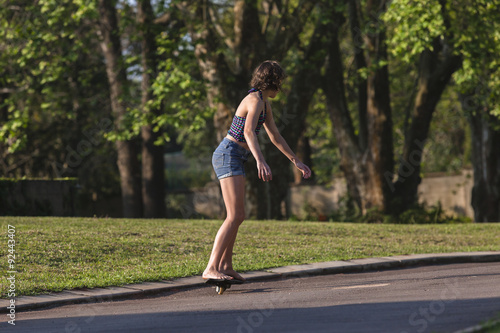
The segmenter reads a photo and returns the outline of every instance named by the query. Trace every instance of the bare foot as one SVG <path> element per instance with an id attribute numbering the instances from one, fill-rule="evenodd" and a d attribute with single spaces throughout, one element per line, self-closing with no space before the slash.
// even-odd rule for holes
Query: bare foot
<path id="1" fill-rule="evenodd" d="M 238 273 L 233 269 L 227 269 L 225 270 L 221 270 L 221 272 L 230 276 L 237 280 L 243 281 L 247 280 L 244 278 Z"/>
<path id="2" fill-rule="evenodd" d="M 206 280 L 211 279 L 221 279 L 230 280 L 234 278 L 230 276 L 212 269 L 207 269 L 203 272 L 202 277 L 202 278 Z"/>

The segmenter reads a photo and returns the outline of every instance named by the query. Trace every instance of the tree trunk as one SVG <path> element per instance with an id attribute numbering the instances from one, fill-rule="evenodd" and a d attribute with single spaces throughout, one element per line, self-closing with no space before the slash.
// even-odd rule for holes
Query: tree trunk
<path id="1" fill-rule="evenodd" d="M 304 133 L 306 122 L 307 111 L 317 89 L 317 86 L 311 86 L 311 82 L 319 82 L 321 79 L 321 69 L 324 64 L 326 53 L 325 49 L 326 42 L 324 37 L 328 30 L 328 25 L 321 19 L 319 19 L 312 36 L 301 60 L 297 66 L 297 71 L 294 75 L 286 105 L 280 116 L 276 118 L 276 122 L 281 134 L 292 150 L 296 152 L 299 139 Z M 293 181 L 292 164 L 272 143 L 268 142 L 264 145 L 266 161 L 268 162 L 273 173 L 273 179 L 269 187 L 270 192 L 269 199 L 264 203 L 270 216 L 266 218 L 283 219 L 282 207 L 289 193 L 289 184 Z"/>
<path id="2" fill-rule="evenodd" d="M 116 10 L 112 2 L 104 0 L 99 0 L 98 4 L 99 18 L 99 30 L 101 37 L 101 47 L 106 63 L 106 69 L 110 90 L 111 106 L 115 121 L 115 128 L 119 131 L 123 129 L 122 122 L 124 116 L 126 112 L 125 102 L 129 96 L 128 91 L 128 84 L 121 51 L 121 42 L 118 33 L 118 28 Z M 117 164 L 119 169 L 121 185 L 123 209 L 123 213 L 124 217 L 142 217 L 142 211 L 141 184 L 140 167 L 138 157 L 138 146 L 132 141 L 124 141 L 120 140 L 116 142 L 118 158 Z"/>
<path id="3" fill-rule="evenodd" d="M 149 218 L 157 218 L 164 217 L 166 213 L 164 186 L 164 170 L 163 147 L 153 144 L 161 135 L 160 131 L 154 133 L 152 125 L 148 125 L 141 128 L 142 146 L 142 193 L 144 217 Z M 140 28 L 142 59 L 142 75 L 141 90 L 142 92 L 141 105 L 143 112 L 151 112 L 158 116 L 161 110 L 148 110 L 147 103 L 152 99 L 151 86 L 157 73 L 156 45 L 155 36 L 153 29 L 154 16 L 150 0 L 138 1 L 137 8 L 137 20 Z"/>
<path id="4" fill-rule="evenodd" d="M 496 222 L 500 221 L 500 129 L 500 120 L 488 114 L 487 107 L 479 103 L 469 103 L 477 98 L 472 94 L 460 96 L 462 107 L 467 113 L 471 130 L 472 148 L 472 159 L 474 175 L 474 182 L 472 193 L 471 204 L 474 210 L 474 218 L 475 222 Z"/>
<path id="5" fill-rule="evenodd" d="M 346 180 L 347 187 L 350 198 L 355 202 L 358 207 L 362 207 L 363 184 L 361 175 L 364 171 L 361 162 L 362 155 L 354 129 L 353 123 L 349 113 L 345 92 L 342 61 L 338 36 L 338 29 L 344 23 L 345 19 L 343 15 L 337 13 L 332 21 L 337 23 L 331 25 L 331 30 L 329 34 L 328 59 L 325 71 L 325 78 L 322 84 L 326 96 L 327 106 L 332 124 L 332 131 L 338 143 L 341 157 L 340 166 Z"/>
<path id="6" fill-rule="evenodd" d="M 382 27 L 377 27 L 378 31 L 369 35 L 365 40 L 368 58 L 365 60 L 362 48 L 357 47 L 356 64 L 363 67 L 365 63 L 374 69 L 369 73 L 366 84 L 359 84 L 358 89 L 367 89 L 359 92 L 359 104 L 361 134 L 365 136 L 360 138 L 355 135 L 354 127 L 346 101 L 345 92 L 342 61 L 338 37 L 339 27 L 346 21 L 341 13 L 336 13 L 332 20 L 330 41 L 328 59 L 323 87 L 327 100 L 327 105 L 333 125 L 333 131 L 338 143 L 341 154 L 341 168 L 346 178 L 349 195 L 364 215 L 370 207 L 386 210 L 390 195 L 390 189 L 383 176 L 385 170 L 392 170 L 393 166 L 392 121 L 389 92 L 388 70 L 386 65 L 387 57 L 385 46 L 385 35 Z M 357 30 L 362 31 L 352 26 L 353 22 L 358 22 L 357 11 L 350 9 L 351 31 Z M 376 14 L 371 14 L 371 6 L 367 11 L 372 17 L 373 21 L 377 21 Z M 376 8 L 383 8 L 384 4 L 370 4 Z"/>
<path id="7" fill-rule="evenodd" d="M 361 13 L 359 1 L 351 0 L 353 1 L 349 1 L 349 23 L 351 35 L 353 41 L 354 53 L 354 58 L 357 69 L 366 68 L 367 66 L 363 48 L 364 42 L 362 38 L 362 32 L 360 22 Z M 358 92 L 358 105 L 359 125 L 359 136 L 358 136 L 360 148 L 362 150 L 366 149 L 368 143 L 367 100 L 367 80 L 359 75 L 357 76 L 358 84 L 357 90 Z"/>
<path id="8" fill-rule="evenodd" d="M 363 83 L 358 86 L 360 132 L 360 138 L 355 135 L 344 92 L 342 62 L 337 34 L 339 25 L 342 19 L 333 19 L 337 24 L 332 27 L 333 36 L 329 49 L 329 61 L 326 71 L 327 81 L 324 87 L 327 99 L 327 104 L 334 126 L 334 130 L 341 153 L 341 166 L 347 181 L 349 195 L 357 204 L 363 214 L 370 208 L 377 208 L 386 212 L 398 213 L 407 209 L 417 201 L 417 189 L 420 182 L 420 173 L 421 153 L 428 135 L 432 114 L 451 76 L 461 65 L 461 58 L 445 52 L 444 42 L 440 39 L 435 40 L 432 51 L 424 51 L 421 56 L 419 71 L 420 76 L 419 89 L 416 99 L 412 123 L 407 135 L 398 173 L 399 177 L 395 185 L 393 172 L 394 168 L 392 126 L 387 58 L 384 29 L 378 18 L 379 10 L 385 10 L 386 1 L 368 1 L 366 8 L 367 15 L 371 23 L 370 30 L 375 31 L 357 38 L 356 32 L 365 31 L 355 25 L 361 21 L 359 8 L 352 2 L 349 9 L 352 35 L 354 39 L 356 64 L 359 71 L 365 63 L 370 70 L 366 84 L 366 96 L 363 91 Z M 366 99 L 366 117 L 363 116 L 363 105 Z M 364 128 L 367 130 L 366 141 L 363 137 Z M 364 47 L 357 45 L 361 40 Z"/>
<path id="9" fill-rule="evenodd" d="M 391 208 L 391 212 L 397 214 L 410 208 L 418 199 L 417 189 L 421 181 L 420 175 L 422 155 L 423 151 L 428 135 L 433 113 L 439 101 L 444 90 L 448 84 L 453 73 L 461 67 L 461 57 L 441 52 L 443 48 L 440 40 L 436 39 L 433 51 L 428 50 L 424 51 L 421 55 L 419 66 L 419 75 L 418 90 L 414 105 L 412 120 L 406 137 L 398 171 L 398 177 L 394 185 L 392 182 L 393 174 L 387 171 L 385 176 L 388 184 L 390 184 L 394 195 Z"/>
<path id="10" fill-rule="evenodd" d="M 385 171 L 394 169 L 392 126 L 392 110 L 391 110 L 388 67 L 386 64 L 388 60 L 385 39 L 385 27 L 377 26 L 377 33 L 369 34 L 367 40 L 367 62 L 368 68 L 373 67 L 375 68 L 374 72 L 368 76 L 367 83 L 367 117 L 366 117 L 368 132 L 366 147 L 367 160 L 366 167 L 367 174 L 363 208 L 377 207 L 383 211 L 387 210 L 390 199 L 390 185 L 385 181 L 384 176 Z M 385 1 L 373 1 L 368 8 L 369 17 L 375 22 L 379 19 L 377 10 L 381 8 L 385 10 Z"/>

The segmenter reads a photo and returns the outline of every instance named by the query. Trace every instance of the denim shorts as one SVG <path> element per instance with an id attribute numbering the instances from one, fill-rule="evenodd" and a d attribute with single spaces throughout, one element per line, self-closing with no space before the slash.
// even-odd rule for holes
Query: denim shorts
<path id="1" fill-rule="evenodd" d="M 251 153 L 250 151 L 242 147 L 235 142 L 225 137 L 213 153 L 212 162 L 213 167 L 218 179 L 222 179 L 227 177 L 241 175 L 245 176 L 244 165 Z"/>

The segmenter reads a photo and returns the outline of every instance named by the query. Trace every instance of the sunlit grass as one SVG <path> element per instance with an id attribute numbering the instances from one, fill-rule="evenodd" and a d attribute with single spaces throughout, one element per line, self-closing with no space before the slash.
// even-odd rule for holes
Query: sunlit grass
<path id="1" fill-rule="evenodd" d="M 0 246 L 3 259 L 0 265 L 5 275 L 7 271 L 7 224 L 14 225 L 16 229 L 16 295 L 30 295 L 83 287 L 91 288 L 150 281 L 156 281 L 201 274 L 207 262 L 215 235 L 222 221 L 204 220 L 180 220 L 112 219 L 33 217 L 1 217 L 0 222 L 0 233 L 4 242 Z M 482 224 L 406 225 L 270 221 L 245 221 L 240 228 L 235 247 L 234 262 L 235 269 L 243 272 L 287 265 L 337 260 L 405 254 L 468 251 L 500 250 L 500 224 Z M 7 280 L 3 278 L 0 285 L 1 298 L 7 297 Z"/>

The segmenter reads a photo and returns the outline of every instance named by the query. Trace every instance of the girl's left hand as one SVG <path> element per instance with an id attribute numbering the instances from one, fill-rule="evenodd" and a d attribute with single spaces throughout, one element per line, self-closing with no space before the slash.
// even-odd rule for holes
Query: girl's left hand
<path id="1" fill-rule="evenodd" d="M 294 163 L 297 168 L 302 172 L 303 176 L 303 178 L 307 179 L 311 176 L 312 172 L 309 167 L 300 161 L 298 161 Z"/>

